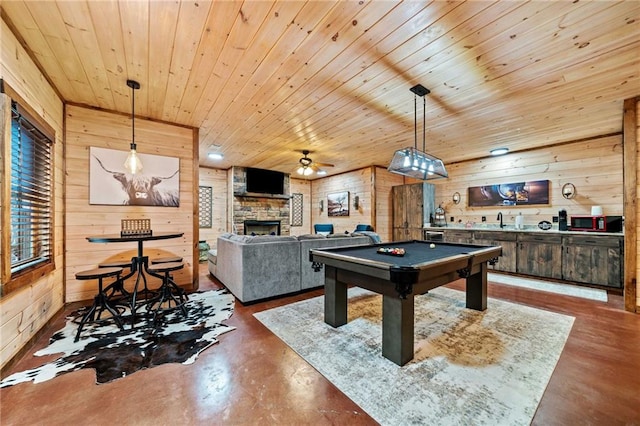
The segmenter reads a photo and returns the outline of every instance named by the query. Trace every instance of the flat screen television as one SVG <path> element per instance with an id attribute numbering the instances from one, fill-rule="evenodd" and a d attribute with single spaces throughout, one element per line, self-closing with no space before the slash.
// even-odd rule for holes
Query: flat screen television
<path id="1" fill-rule="evenodd" d="M 246 168 L 246 192 L 283 195 L 284 193 L 284 173 L 275 171 L 253 168 Z"/>

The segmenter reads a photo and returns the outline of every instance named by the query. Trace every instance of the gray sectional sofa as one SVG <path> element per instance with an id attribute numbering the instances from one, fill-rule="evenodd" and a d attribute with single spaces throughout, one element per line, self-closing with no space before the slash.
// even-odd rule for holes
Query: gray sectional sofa
<path id="1" fill-rule="evenodd" d="M 208 264 L 209 272 L 222 282 L 225 286 L 238 300 L 245 303 L 292 293 L 324 285 L 324 269 L 315 272 L 309 259 L 309 249 L 316 248 L 365 245 L 376 242 L 376 235 L 340 234 L 325 236 L 321 235 L 287 236 L 250 236 L 231 234 L 224 234 L 217 239 L 217 248 L 208 252 Z"/>

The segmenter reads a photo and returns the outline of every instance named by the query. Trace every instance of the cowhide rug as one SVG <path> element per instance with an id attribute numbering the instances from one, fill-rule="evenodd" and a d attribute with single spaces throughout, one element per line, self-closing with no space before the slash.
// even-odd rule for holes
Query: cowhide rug
<path id="1" fill-rule="evenodd" d="M 73 320 L 81 311 L 76 312 L 69 317 L 65 326 L 51 337 L 49 346 L 36 352 L 34 356 L 40 356 L 63 353 L 58 359 L 31 370 L 14 373 L 0 382 L 0 388 L 28 381 L 39 383 L 53 378 L 61 374 L 85 368 L 95 368 L 97 384 L 106 383 L 133 373 L 141 369 L 150 368 L 166 363 L 192 364 L 201 352 L 217 342 L 217 336 L 235 329 L 222 323 L 231 317 L 234 307 L 234 296 L 223 289 L 190 294 L 187 304 L 188 315 L 186 319 L 178 309 L 168 313 L 154 326 L 141 317 L 133 328 L 127 323 L 123 332 L 111 321 L 101 324 L 88 324 L 84 326 L 79 342 L 74 342 L 77 325 Z"/>

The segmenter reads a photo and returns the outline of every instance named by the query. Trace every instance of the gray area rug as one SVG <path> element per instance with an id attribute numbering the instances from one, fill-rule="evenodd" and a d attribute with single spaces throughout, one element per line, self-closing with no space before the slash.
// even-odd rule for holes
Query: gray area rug
<path id="1" fill-rule="evenodd" d="M 324 323 L 323 296 L 253 314 L 260 321 L 372 417 L 382 425 L 529 425 L 558 360 L 575 318 L 494 299 L 488 299 L 488 309 L 483 312 L 465 309 L 465 293 L 440 287 L 415 299 L 415 358 L 401 368 L 381 355 L 381 296 L 359 288 L 350 288 L 349 293 L 348 323 L 336 329 Z"/>
<path id="2" fill-rule="evenodd" d="M 488 280 L 495 283 L 526 288 L 559 294 L 599 301 L 607 302 L 608 298 L 607 293 L 605 290 L 554 282 L 537 279 L 520 277 L 495 273 L 488 273 Z"/>

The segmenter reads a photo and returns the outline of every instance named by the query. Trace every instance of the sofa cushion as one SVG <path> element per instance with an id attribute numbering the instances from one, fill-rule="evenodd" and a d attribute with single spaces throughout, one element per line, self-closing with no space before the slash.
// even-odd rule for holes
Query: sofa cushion
<path id="1" fill-rule="evenodd" d="M 232 234 L 228 239 L 231 241 L 241 243 L 246 243 L 255 237 L 248 235 Z"/>
<path id="2" fill-rule="evenodd" d="M 248 244 L 265 243 L 280 242 L 284 242 L 297 241 L 297 238 L 294 236 L 288 236 L 266 235 L 259 235 L 253 237 L 247 241 Z"/>
<path id="3" fill-rule="evenodd" d="M 250 235 L 244 235 L 234 234 L 227 238 L 231 241 L 239 243 L 248 244 L 279 242 L 284 242 L 297 241 L 297 237 L 293 236 L 264 235 L 258 235 L 254 236 Z"/>
<path id="4" fill-rule="evenodd" d="M 326 239 L 326 235 L 322 234 L 305 234 L 297 237 L 299 241 L 308 240 Z"/>
<path id="5" fill-rule="evenodd" d="M 217 249 L 211 249 L 207 252 L 208 264 L 208 269 L 210 273 L 214 276 L 217 276 Z"/>
<path id="6" fill-rule="evenodd" d="M 210 262 L 217 263 L 217 249 L 210 249 L 207 253 L 207 257 Z"/>

